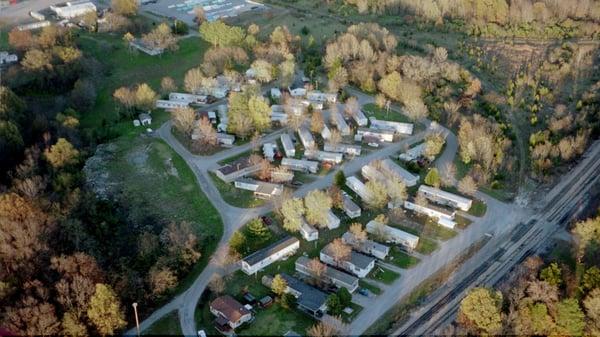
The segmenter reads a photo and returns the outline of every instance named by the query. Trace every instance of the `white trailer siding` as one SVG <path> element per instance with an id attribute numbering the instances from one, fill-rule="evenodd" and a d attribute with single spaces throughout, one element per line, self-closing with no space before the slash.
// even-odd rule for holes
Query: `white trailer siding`
<path id="1" fill-rule="evenodd" d="M 405 183 L 407 187 L 415 186 L 419 180 L 419 176 L 413 174 L 408 171 L 395 163 L 391 159 L 387 158 L 381 161 L 381 170 L 389 174 L 395 175 Z"/>
<path id="2" fill-rule="evenodd" d="M 366 226 L 366 232 L 373 234 L 378 234 L 379 228 L 383 228 L 384 234 L 386 237 L 386 241 L 402 245 L 412 250 L 416 248 L 419 241 L 419 237 L 396 228 L 381 224 L 374 220 L 371 220 Z"/>
<path id="3" fill-rule="evenodd" d="M 428 199 L 436 203 L 453 207 L 464 211 L 468 211 L 472 204 L 472 200 L 458 195 L 425 185 L 421 185 L 419 188 L 419 192 Z"/>
<path id="4" fill-rule="evenodd" d="M 295 148 L 289 134 L 285 133 L 280 136 L 280 139 L 285 153 L 287 157 L 294 157 L 295 155 Z"/>

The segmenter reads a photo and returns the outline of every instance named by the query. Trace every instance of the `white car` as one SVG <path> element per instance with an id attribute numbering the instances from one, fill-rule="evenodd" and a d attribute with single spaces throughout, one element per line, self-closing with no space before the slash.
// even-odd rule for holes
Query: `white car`
<path id="1" fill-rule="evenodd" d="M 207 336 L 204 330 L 200 330 L 197 332 L 198 336 L 199 337 L 205 337 Z"/>
<path id="2" fill-rule="evenodd" d="M 375 142 L 371 142 L 367 144 L 367 145 L 371 147 L 377 148 L 381 145 L 379 143 Z"/>

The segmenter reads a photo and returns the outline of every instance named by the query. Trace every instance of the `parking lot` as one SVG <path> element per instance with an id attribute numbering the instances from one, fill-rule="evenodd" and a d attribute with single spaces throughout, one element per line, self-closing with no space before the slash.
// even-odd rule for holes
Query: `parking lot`
<path id="1" fill-rule="evenodd" d="M 222 18 L 238 16 L 240 14 L 252 10 L 262 10 L 266 6 L 249 0 L 162 0 L 158 0 L 155 2 L 143 4 L 142 9 L 159 16 L 181 20 L 189 24 L 193 24 L 195 15 L 193 10 L 197 7 L 203 7 L 207 20 L 212 21 Z"/>

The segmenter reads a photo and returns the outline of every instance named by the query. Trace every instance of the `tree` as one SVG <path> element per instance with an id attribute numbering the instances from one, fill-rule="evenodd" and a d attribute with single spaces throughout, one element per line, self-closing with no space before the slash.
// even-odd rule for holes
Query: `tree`
<path id="1" fill-rule="evenodd" d="M 66 166 L 74 165 L 78 162 L 79 158 L 79 151 L 73 147 L 73 145 L 63 138 L 59 138 L 56 143 L 49 148 L 44 151 L 44 155 L 46 159 L 51 165 L 54 169 L 59 169 Z"/>
<path id="2" fill-rule="evenodd" d="M 177 277 L 171 269 L 167 267 L 159 267 L 155 265 L 154 267 L 150 269 L 149 276 L 149 281 L 152 291 L 155 296 L 159 296 L 163 294 L 167 291 L 173 288 L 177 285 Z"/>
<path id="3" fill-rule="evenodd" d="M 191 223 L 184 221 L 177 223 L 172 221 L 161 233 L 160 238 L 162 243 L 166 247 L 172 258 L 176 259 L 176 262 L 186 267 L 193 265 L 200 258 L 201 254 L 197 249 L 198 243 L 198 239 L 192 228 Z"/>
<path id="4" fill-rule="evenodd" d="M 252 121 L 254 128 L 257 132 L 261 132 L 269 128 L 271 124 L 271 109 L 266 101 L 263 97 L 259 96 L 251 96 L 248 101 L 248 109 L 249 115 Z"/>
<path id="5" fill-rule="evenodd" d="M 343 208 L 343 196 L 342 191 L 337 185 L 333 185 L 328 188 L 327 192 L 330 198 L 331 198 L 332 206 L 336 208 L 341 209 Z"/>
<path id="6" fill-rule="evenodd" d="M 96 94 L 96 89 L 94 85 L 91 81 L 84 79 L 78 79 L 75 83 L 73 88 L 70 94 L 70 99 L 73 107 L 79 111 L 88 111 L 95 103 L 97 95 Z"/>
<path id="7" fill-rule="evenodd" d="M 199 139 L 200 143 L 206 145 L 216 146 L 218 141 L 217 136 L 217 131 L 213 126 L 209 119 L 204 116 L 196 123 L 195 129 L 200 138 Z"/>
<path id="8" fill-rule="evenodd" d="M 280 275 L 282 274 L 276 274 L 272 280 L 271 287 L 271 289 L 276 295 L 281 296 L 286 293 L 288 285 L 286 280 Z"/>
<path id="9" fill-rule="evenodd" d="M 225 283 L 222 276 L 221 276 L 217 274 L 213 275 L 208 285 L 210 291 L 217 295 L 218 295 L 222 294 L 225 290 Z"/>
<path id="10" fill-rule="evenodd" d="M 463 299 L 460 304 L 457 321 L 462 325 L 473 330 L 476 333 L 483 333 L 489 335 L 499 333 L 502 328 L 502 318 L 501 314 L 502 296 L 500 292 L 495 292 L 489 289 L 483 288 L 473 288 Z"/>
<path id="11" fill-rule="evenodd" d="M 273 81 L 273 76 L 274 70 L 273 65 L 267 61 L 262 59 L 258 59 L 252 63 L 251 68 L 255 72 L 255 77 L 259 82 L 263 83 L 267 83 Z"/>
<path id="12" fill-rule="evenodd" d="M 344 261 L 350 260 L 351 251 L 351 247 L 345 244 L 340 238 L 336 238 L 330 243 L 329 248 L 332 257 L 337 264 L 339 264 Z"/>
<path id="13" fill-rule="evenodd" d="M 597 266 L 593 266 L 586 270 L 586 271 L 584 275 L 583 274 L 583 278 L 581 286 L 584 291 L 592 290 L 598 288 L 600 288 L 600 268 L 596 267 Z"/>
<path id="14" fill-rule="evenodd" d="M 331 134 L 328 142 L 334 146 L 336 146 L 342 142 L 342 136 L 339 130 L 337 129 L 333 129 L 335 130 L 331 130 Z"/>
<path id="15" fill-rule="evenodd" d="M 556 262 L 554 262 L 545 268 L 541 270 L 540 275 L 540 279 L 544 281 L 548 282 L 548 284 L 555 286 L 560 286 L 562 282 L 562 273 L 561 269 Z"/>
<path id="16" fill-rule="evenodd" d="M 278 69 L 278 82 L 281 87 L 289 87 L 293 83 L 295 72 L 295 68 L 296 66 L 293 55 L 289 54 L 290 55 L 286 55 L 286 60 L 279 64 Z"/>
<path id="17" fill-rule="evenodd" d="M 440 133 L 432 133 L 427 136 L 425 140 L 425 146 L 424 155 L 428 158 L 435 158 L 441 151 L 445 143 L 445 137 Z"/>
<path id="18" fill-rule="evenodd" d="M 283 227 L 287 230 L 291 232 L 297 232 L 300 228 L 302 221 L 302 217 L 305 213 L 305 209 L 302 200 L 297 198 L 292 198 L 294 199 L 289 199 L 283 202 L 281 210 L 284 220 Z"/>
<path id="19" fill-rule="evenodd" d="M 199 26 L 200 25 L 204 22 L 206 21 L 206 17 L 205 12 L 202 6 L 198 6 L 194 8 L 194 13 L 196 20 Z"/>
<path id="20" fill-rule="evenodd" d="M 246 225 L 247 227 L 248 238 L 258 244 L 266 241 L 270 239 L 271 233 L 262 220 L 258 218 L 252 220 Z"/>
<path id="21" fill-rule="evenodd" d="M 41 303 L 32 297 L 28 297 L 18 304 L 18 307 L 7 307 L 4 320 L 7 324 L 7 328 L 12 332 L 25 336 L 49 336 L 59 334 L 60 324 L 56 316 L 55 308 L 52 304 L 45 302 Z"/>
<path id="22" fill-rule="evenodd" d="M 336 293 L 340 301 L 342 308 L 345 308 L 351 305 L 352 298 L 352 294 L 349 292 L 347 288 L 343 287 L 341 287 Z"/>
<path id="23" fill-rule="evenodd" d="M 9 32 L 8 37 L 8 42 L 11 47 L 19 51 L 23 51 L 31 49 L 35 44 L 34 39 L 30 30 L 25 30 L 21 31 L 15 28 Z"/>
<path id="24" fill-rule="evenodd" d="M 315 133 L 319 133 L 323 130 L 325 123 L 324 125 L 324 120 L 321 111 L 314 111 L 312 114 L 310 124 L 310 128 L 311 132 Z"/>
<path id="25" fill-rule="evenodd" d="M 349 230 L 353 235 L 354 239 L 359 242 L 363 242 L 367 240 L 367 232 L 363 229 L 362 224 L 358 223 L 352 223 L 350 226 Z"/>
<path id="26" fill-rule="evenodd" d="M 84 323 L 81 322 L 78 317 L 68 311 L 63 317 L 61 322 L 62 334 L 66 336 L 85 336 L 89 335 L 88 331 Z"/>
<path id="27" fill-rule="evenodd" d="M 585 325 L 584 318 L 586 317 L 579 306 L 577 299 L 570 298 L 559 302 L 556 306 L 556 313 L 555 320 L 557 328 L 557 333 L 561 335 L 572 336 L 582 336 Z"/>
<path id="28" fill-rule="evenodd" d="M 515 325 L 515 333 L 519 335 L 548 335 L 554 328 L 554 322 L 548 312 L 548 307 L 543 303 L 522 305 L 518 310 Z"/>
<path id="29" fill-rule="evenodd" d="M 388 200 L 388 196 L 386 187 L 380 182 L 375 180 L 370 180 L 365 184 L 366 190 L 368 193 L 368 199 L 365 201 L 368 207 L 372 209 L 380 209 L 386 206 Z"/>
<path id="30" fill-rule="evenodd" d="M 50 70 L 52 69 L 51 56 L 43 51 L 36 49 L 31 49 L 26 52 L 21 64 L 26 70 L 31 71 L 35 71 Z"/>
<path id="31" fill-rule="evenodd" d="M 97 330 L 102 335 L 112 335 L 120 329 L 126 326 L 126 324 L 119 300 L 110 286 L 99 283 L 96 286 L 96 290 L 90 301 L 90 302 L 87 312 L 88 317 Z"/>
<path id="32" fill-rule="evenodd" d="M 170 28 L 167 23 L 162 23 L 154 29 L 148 33 L 142 36 L 144 43 L 152 47 L 157 49 L 170 50 L 178 50 L 177 39 Z"/>
<path id="33" fill-rule="evenodd" d="M 346 178 L 344 173 L 342 170 L 338 170 L 335 175 L 334 178 L 334 183 L 337 187 L 342 188 L 345 186 Z"/>
<path id="34" fill-rule="evenodd" d="M 0 152 L 3 158 L 11 158 L 18 155 L 22 152 L 24 146 L 24 142 L 18 127 L 14 123 L 10 121 L 0 121 Z"/>
<path id="35" fill-rule="evenodd" d="M 405 110 L 407 115 L 411 120 L 416 121 L 424 119 L 428 116 L 428 111 L 427 107 L 421 99 L 413 99 L 406 102 L 405 105 L 406 109 Z"/>
<path id="36" fill-rule="evenodd" d="M 326 272 L 327 266 L 321 262 L 318 258 L 313 258 L 307 263 L 307 267 L 312 277 L 318 281 L 320 281 L 325 272 Z"/>
<path id="37" fill-rule="evenodd" d="M 440 185 L 440 180 L 441 180 L 437 169 L 435 167 L 430 169 L 429 170 L 424 180 L 424 182 L 428 185 L 438 188 Z"/>
<path id="38" fill-rule="evenodd" d="M 471 176 L 472 175 L 466 175 L 459 181 L 458 186 L 458 191 L 462 193 L 470 196 L 474 196 L 477 191 L 477 185 L 475 181 Z"/>
<path id="39" fill-rule="evenodd" d="M 330 337 L 339 336 L 342 332 L 341 324 L 333 324 L 333 322 L 328 322 L 322 321 L 309 328 L 307 332 L 309 337 Z"/>
<path id="40" fill-rule="evenodd" d="M 441 185 L 447 187 L 449 187 L 453 185 L 455 180 L 456 172 L 456 167 L 453 162 L 448 162 L 444 164 L 440 173 L 440 177 Z"/>
<path id="41" fill-rule="evenodd" d="M 113 98 L 120 103 L 123 108 L 128 112 L 134 107 L 135 103 L 135 93 L 130 89 L 126 87 L 121 87 L 117 89 L 116 89 L 114 93 L 113 94 Z"/>
<path id="42" fill-rule="evenodd" d="M 199 93 L 199 92 L 202 87 L 202 82 L 205 78 L 203 73 L 200 68 L 192 68 L 185 73 L 184 80 L 184 86 L 186 91 L 195 94 Z"/>
<path id="43" fill-rule="evenodd" d="M 585 253 L 587 248 L 593 241 L 600 242 L 600 216 L 596 216 L 598 217 L 588 219 L 584 221 L 578 222 L 575 226 L 572 231 L 575 237 L 576 241 L 577 253 L 578 261 L 581 261 Z"/>
<path id="44" fill-rule="evenodd" d="M 333 315 L 337 315 L 341 314 L 342 310 L 344 309 L 337 294 L 333 293 L 327 297 L 326 303 L 328 310 L 329 314 Z"/>
<path id="45" fill-rule="evenodd" d="M 150 86 L 146 83 L 142 83 L 136 87 L 135 94 L 135 106 L 140 110 L 150 110 L 154 108 L 157 100 L 158 96 Z"/>
<path id="46" fill-rule="evenodd" d="M 180 132 L 187 137 L 190 137 L 195 126 L 196 116 L 195 110 L 189 107 L 182 108 L 177 108 L 171 111 L 171 119 L 176 129 Z"/>
<path id="47" fill-rule="evenodd" d="M 245 253 L 246 241 L 247 241 L 245 235 L 240 231 L 235 231 L 232 235 L 229 242 L 229 247 L 238 253 Z"/>
<path id="48" fill-rule="evenodd" d="M 387 192 L 392 202 L 397 205 L 401 205 L 406 200 L 408 195 L 405 183 L 396 176 L 389 176 L 387 184 Z"/>
<path id="49" fill-rule="evenodd" d="M 589 293 L 583 302 L 587 317 L 589 318 L 588 329 L 588 333 L 591 335 L 597 335 L 600 331 L 600 289 L 596 288 Z"/>
<path id="50" fill-rule="evenodd" d="M 161 91 L 163 94 L 167 94 L 173 92 L 177 90 L 177 86 L 174 79 L 172 77 L 166 76 L 161 79 Z"/>
<path id="51" fill-rule="evenodd" d="M 244 39 L 245 33 L 242 28 L 234 26 L 229 26 L 219 19 L 213 22 L 205 21 L 201 23 L 199 31 L 203 39 L 215 46 L 239 46 Z"/>
<path id="52" fill-rule="evenodd" d="M 356 115 L 360 109 L 360 108 L 357 97 L 351 96 L 346 100 L 345 107 L 344 111 L 347 116 L 351 117 Z"/>
<path id="53" fill-rule="evenodd" d="M 332 200 L 324 191 L 318 190 L 313 190 L 306 195 L 304 199 L 306 213 L 306 219 L 309 224 L 316 225 L 320 225 L 321 227 L 325 227 L 327 223 L 328 217 L 328 212 L 331 208 L 332 204 Z"/>
<path id="54" fill-rule="evenodd" d="M 134 0 L 112 0 L 111 3 L 111 8 L 114 13 L 121 15 L 127 16 L 131 16 L 136 14 L 138 9 L 138 1 Z"/>

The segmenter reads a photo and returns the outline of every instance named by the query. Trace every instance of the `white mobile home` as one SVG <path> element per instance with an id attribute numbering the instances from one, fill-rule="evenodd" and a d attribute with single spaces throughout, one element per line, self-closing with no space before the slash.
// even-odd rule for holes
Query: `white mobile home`
<path id="1" fill-rule="evenodd" d="M 308 91 L 304 88 L 299 88 L 289 89 L 288 87 L 288 91 L 289 91 L 291 96 L 294 97 L 302 97 L 306 96 L 307 92 Z"/>
<path id="2" fill-rule="evenodd" d="M 314 139 L 311 133 L 308 129 L 304 127 L 300 127 L 298 131 L 298 134 L 301 142 L 305 148 L 306 150 L 314 148 L 316 144 Z"/>
<path id="3" fill-rule="evenodd" d="M 437 220 L 438 224 L 447 228 L 454 229 L 456 223 L 454 220 L 455 216 L 455 212 L 444 209 L 430 204 L 423 206 L 417 204 L 412 201 L 405 200 L 404 204 L 404 208 L 413 211 L 417 213 L 422 214 Z"/>
<path id="4" fill-rule="evenodd" d="M 189 106 L 189 103 L 185 101 L 181 101 L 161 100 L 157 100 L 156 103 L 156 107 L 158 108 L 169 109 L 173 109 L 184 108 Z"/>
<path id="5" fill-rule="evenodd" d="M 368 120 L 364 113 L 360 108 L 356 113 L 352 115 L 352 117 L 360 128 L 361 127 L 368 125 Z"/>
<path id="6" fill-rule="evenodd" d="M 273 123 L 277 122 L 283 125 L 287 124 L 288 120 L 288 116 L 286 113 L 276 112 L 272 112 L 271 115 L 271 122 Z"/>
<path id="7" fill-rule="evenodd" d="M 363 137 L 363 141 L 368 142 L 374 141 L 381 142 L 394 142 L 394 132 L 387 130 L 382 130 L 366 128 L 358 128 L 357 134 Z"/>
<path id="8" fill-rule="evenodd" d="M 343 199 L 343 209 L 347 216 L 352 219 L 359 217 L 360 217 L 361 213 L 361 209 L 357 204 L 352 201 L 351 197 L 344 192 Z"/>
<path id="9" fill-rule="evenodd" d="M 260 169 L 260 165 L 251 163 L 248 157 L 244 157 L 236 160 L 228 164 L 222 166 L 213 172 L 222 180 L 227 183 L 229 183 L 239 178 L 256 172 Z"/>
<path id="10" fill-rule="evenodd" d="M 315 161 L 303 160 L 296 159 L 292 158 L 282 158 L 281 165 L 290 169 L 290 170 L 303 172 L 318 173 L 318 167 L 319 163 Z"/>
<path id="11" fill-rule="evenodd" d="M 394 175 L 400 179 L 405 183 L 407 187 L 411 187 L 416 185 L 419 180 L 419 176 L 413 174 L 408 171 L 395 163 L 391 159 L 387 158 L 381 161 L 381 171 L 390 175 Z"/>
<path id="12" fill-rule="evenodd" d="M 96 7 L 93 3 L 89 2 L 75 3 L 73 4 L 68 1 L 66 6 L 50 6 L 50 8 L 59 18 L 68 19 L 74 18 L 89 13 L 98 11 Z"/>
<path id="13" fill-rule="evenodd" d="M 280 136 L 280 138 L 286 157 L 294 157 L 295 155 L 295 146 L 294 146 L 292 141 L 290 135 L 286 133 L 285 133 Z"/>
<path id="14" fill-rule="evenodd" d="M 419 192 L 424 196 L 431 201 L 439 204 L 448 206 L 459 209 L 463 211 L 468 211 L 472 204 L 472 200 L 458 195 L 425 185 L 421 185 L 419 188 Z"/>
<path id="15" fill-rule="evenodd" d="M 415 160 L 424 154 L 425 148 L 426 148 L 426 144 L 425 143 L 421 143 L 421 144 L 411 148 L 399 155 L 399 159 L 407 162 Z"/>
<path id="16" fill-rule="evenodd" d="M 325 263 L 342 269 L 355 275 L 360 278 L 366 277 L 370 271 L 374 268 L 375 264 L 375 259 L 371 257 L 357 252 L 352 249 L 349 259 L 346 260 L 336 261 L 332 252 L 331 243 L 323 248 L 320 252 L 320 257 L 321 261 Z"/>
<path id="17" fill-rule="evenodd" d="M 172 101 L 183 101 L 192 104 L 205 104 L 207 101 L 207 96 L 203 95 L 199 95 L 173 92 L 169 94 L 169 100 Z"/>
<path id="18" fill-rule="evenodd" d="M 326 224 L 328 229 L 334 229 L 339 227 L 340 223 L 340 220 L 330 209 L 327 214 L 327 224 Z"/>
<path id="19" fill-rule="evenodd" d="M 315 150 L 308 150 L 310 151 L 305 151 L 305 156 L 309 159 L 317 160 L 322 162 L 326 162 L 336 164 L 340 164 L 343 160 L 343 155 L 340 153 L 322 151 L 318 150 L 314 151 Z"/>
<path id="20" fill-rule="evenodd" d="M 222 133 L 217 133 L 216 138 L 217 136 L 217 143 L 225 147 L 229 147 L 233 145 L 235 141 L 235 136 L 230 134 Z"/>
<path id="21" fill-rule="evenodd" d="M 419 241 L 419 237 L 415 235 L 408 233 L 397 228 L 382 224 L 374 220 L 372 220 L 367 223 L 366 228 L 366 232 L 376 235 L 380 235 L 385 237 L 385 241 L 393 243 L 400 244 L 411 250 L 416 248 Z"/>
<path id="22" fill-rule="evenodd" d="M 351 131 L 349 126 L 345 120 L 340 112 L 332 112 L 331 117 L 332 121 L 335 125 L 342 136 L 347 136 L 351 134 Z"/>
<path id="23" fill-rule="evenodd" d="M 366 188 L 365 184 L 361 181 L 355 176 L 351 176 L 346 179 L 346 186 L 347 186 L 358 195 L 361 199 L 366 200 L 370 199 L 370 195 Z"/>
<path id="24" fill-rule="evenodd" d="M 329 140 L 331 136 L 331 132 L 329 128 L 326 123 L 324 123 L 323 128 L 321 132 L 322 139 Z"/>
<path id="25" fill-rule="evenodd" d="M 375 129 L 384 130 L 390 130 L 403 135 L 411 135 L 413 132 L 413 124 L 409 123 L 394 122 L 394 121 L 379 120 L 374 117 L 370 117 L 370 127 Z"/>
<path id="26" fill-rule="evenodd" d="M 263 144 L 263 154 L 266 159 L 271 162 L 273 162 L 274 161 L 277 149 L 277 147 L 275 143 L 269 143 L 271 142 Z"/>
<path id="27" fill-rule="evenodd" d="M 331 93 L 325 93 L 318 91 L 311 91 L 306 93 L 307 100 L 308 99 L 312 101 L 333 103 L 331 104 L 333 104 L 337 102 L 337 94 Z"/>
<path id="28" fill-rule="evenodd" d="M 317 230 L 306 222 L 303 218 L 300 225 L 299 231 L 303 238 L 307 241 L 313 241 L 318 239 L 318 230 Z"/>
<path id="29" fill-rule="evenodd" d="M 326 151 L 347 154 L 345 155 L 358 156 L 360 155 L 362 150 L 361 146 L 349 144 L 345 144 L 341 143 L 335 145 L 327 141 L 324 145 L 324 150 Z"/>
<path id="30" fill-rule="evenodd" d="M 360 241 L 356 239 L 352 233 L 348 231 L 342 235 L 342 241 L 347 244 L 351 246 L 358 251 L 365 254 L 373 256 L 381 260 L 385 259 L 389 253 L 390 249 L 389 247 L 384 245 L 368 239 Z"/>
<path id="31" fill-rule="evenodd" d="M 344 272 L 338 270 L 334 268 L 327 267 L 323 273 L 320 277 L 321 280 L 327 283 L 332 284 L 339 288 L 343 287 L 347 289 L 351 293 L 357 289 L 359 285 L 359 281 L 357 277 L 351 275 Z M 299 273 L 307 277 L 315 277 L 309 266 L 310 259 L 304 256 L 301 256 L 296 260 L 295 265 L 295 270 Z"/>
<path id="32" fill-rule="evenodd" d="M 241 260 L 241 267 L 244 272 L 249 275 L 252 275 L 271 264 L 279 260 L 292 255 L 299 249 L 300 243 L 298 239 L 294 237 L 286 237 L 274 243 L 269 246 L 254 253 L 246 257 Z"/>

